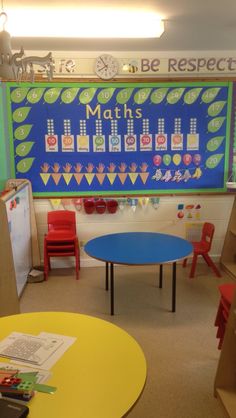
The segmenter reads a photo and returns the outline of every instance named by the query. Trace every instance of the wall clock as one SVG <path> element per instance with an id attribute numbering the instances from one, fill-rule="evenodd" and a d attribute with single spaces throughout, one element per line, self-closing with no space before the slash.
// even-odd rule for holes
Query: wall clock
<path id="1" fill-rule="evenodd" d="M 119 68 L 118 62 L 117 59 L 112 56 L 108 54 L 103 54 L 96 58 L 95 65 L 95 71 L 96 75 L 102 79 L 107 80 L 111 79 L 117 75 Z"/>

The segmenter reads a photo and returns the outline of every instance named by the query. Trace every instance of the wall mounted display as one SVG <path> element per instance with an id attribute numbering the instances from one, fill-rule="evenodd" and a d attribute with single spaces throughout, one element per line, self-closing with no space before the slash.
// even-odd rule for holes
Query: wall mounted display
<path id="1" fill-rule="evenodd" d="M 29 179 L 35 196 L 48 196 L 131 195 L 148 195 L 174 193 L 224 192 L 228 169 L 230 146 L 232 101 L 232 83 L 228 82 L 124 83 L 106 83 L 23 83 L 19 84 L 7 83 L 8 114 L 10 122 L 10 131 L 12 176 Z"/>

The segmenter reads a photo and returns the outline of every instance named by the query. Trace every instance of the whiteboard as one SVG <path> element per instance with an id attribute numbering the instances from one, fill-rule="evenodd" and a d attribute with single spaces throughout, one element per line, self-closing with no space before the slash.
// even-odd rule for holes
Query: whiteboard
<path id="1" fill-rule="evenodd" d="M 8 224 L 13 256 L 16 279 L 17 290 L 18 296 L 20 296 L 26 283 L 28 274 L 32 267 L 31 242 L 30 210 L 29 193 L 29 188 L 27 183 L 23 188 L 19 190 L 5 202 L 7 214 Z"/>

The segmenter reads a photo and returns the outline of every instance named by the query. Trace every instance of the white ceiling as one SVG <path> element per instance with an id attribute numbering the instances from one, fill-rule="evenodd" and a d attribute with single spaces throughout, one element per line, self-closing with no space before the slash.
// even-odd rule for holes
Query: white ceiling
<path id="1" fill-rule="evenodd" d="M 125 39 L 117 40 L 111 39 L 107 40 L 101 39 L 63 39 L 63 26 L 61 29 L 61 38 L 57 39 L 53 38 L 12 38 L 12 49 L 18 49 L 23 45 L 25 50 L 59 50 L 64 51 L 68 50 L 75 51 L 174 51 L 188 50 L 187 51 L 219 50 L 231 51 L 236 50 L 236 0 L 163 0 L 121 0 L 117 1 L 113 0 L 105 1 L 99 0 L 95 1 L 87 0 L 74 1 L 70 0 L 61 0 L 57 1 L 53 0 L 3 0 L 3 7 L 6 14 L 9 7 L 43 7 L 55 7 L 55 18 L 52 24 L 56 25 L 56 9 L 59 7 L 83 7 L 101 6 L 135 8 L 144 8 L 150 10 L 155 10 L 165 17 L 165 31 L 161 38 L 157 39 L 141 39 L 131 40 Z M 122 24 L 122 22 L 116 22 L 116 17 L 114 13 L 114 24 Z M 35 11 L 35 17 L 37 20 L 37 11 Z M 65 25 L 70 23 L 65 21 Z M 100 22 L 100 24 L 105 24 L 105 22 Z"/>

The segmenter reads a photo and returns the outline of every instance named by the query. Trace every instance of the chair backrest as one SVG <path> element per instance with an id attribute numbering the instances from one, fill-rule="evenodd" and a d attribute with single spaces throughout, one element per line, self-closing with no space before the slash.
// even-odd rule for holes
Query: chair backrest
<path id="1" fill-rule="evenodd" d="M 207 244 L 208 251 L 210 251 L 214 234 L 215 228 L 215 226 L 211 223 L 205 222 L 203 225 L 201 240 L 203 243 Z"/>
<path id="2" fill-rule="evenodd" d="M 60 210 L 56 211 L 52 211 L 48 212 L 47 220 L 48 222 L 48 231 L 59 231 L 61 230 L 66 231 L 70 231 L 76 234 L 76 216 L 74 211 L 64 210 Z"/>

